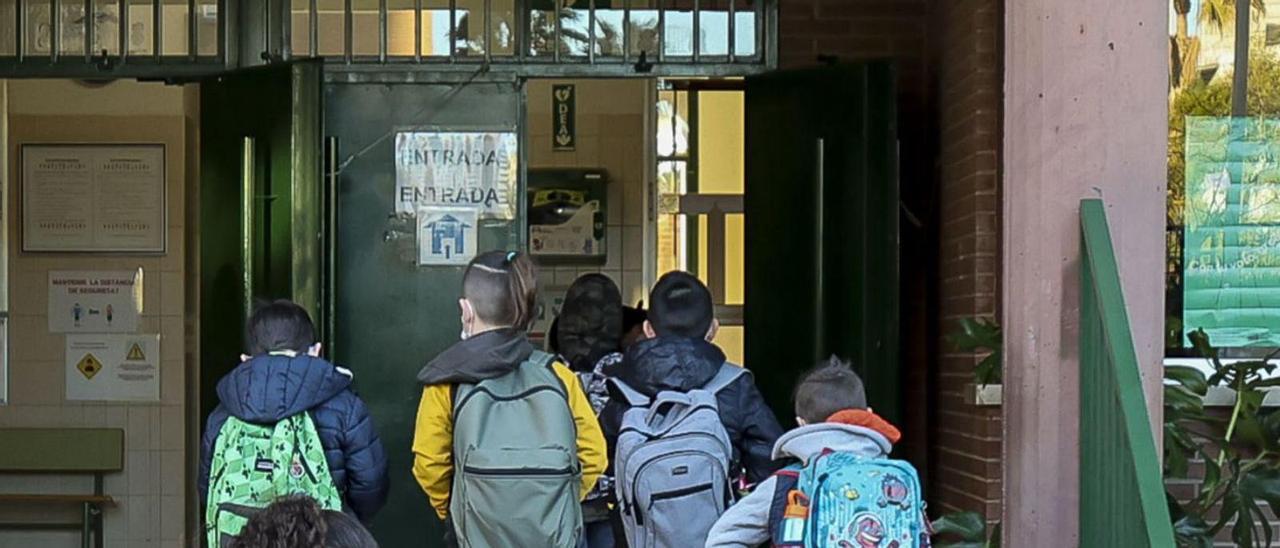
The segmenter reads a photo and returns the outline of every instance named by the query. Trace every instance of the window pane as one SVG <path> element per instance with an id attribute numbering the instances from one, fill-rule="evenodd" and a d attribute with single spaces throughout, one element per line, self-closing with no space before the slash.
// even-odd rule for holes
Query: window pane
<path id="1" fill-rule="evenodd" d="M 291 5 L 290 30 L 290 49 L 293 56 L 298 57 L 309 56 L 311 43 L 310 28 L 311 21 L 310 14 L 310 0 L 292 0 Z"/>
<path id="2" fill-rule="evenodd" d="M 657 129 L 657 149 L 659 156 L 666 157 L 688 155 L 689 126 L 687 122 L 688 112 L 688 99 L 687 92 L 681 91 L 661 91 L 657 108 L 658 112 Z"/>
<path id="3" fill-rule="evenodd" d="M 692 2 L 688 0 L 678 0 L 669 3 L 665 15 L 664 33 L 663 38 L 665 55 L 669 57 L 684 57 L 691 56 L 693 52 L 693 19 Z"/>
<path id="4" fill-rule="evenodd" d="M 197 4 L 197 28 L 198 54 L 202 56 L 215 56 L 219 54 L 218 5 L 217 0 L 199 0 Z"/>
<path id="5" fill-rule="evenodd" d="M 128 4 L 128 55 L 150 55 L 154 52 L 153 17 L 154 11 L 150 0 L 130 0 Z"/>
<path id="6" fill-rule="evenodd" d="M 59 52 L 63 55 L 84 55 L 85 35 L 84 29 L 85 16 L 83 3 L 77 2 L 64 2 L 59 5 L 60 17 L 58 22 L 60 30 L 59 35 Z"/>
<path id="7" fill-rule="evenodd" d="M 712 342 L 718 346 L 725 354 L 727 361 L 741 365 L 745 365 L 744 352 L 745 330 L 743 326 L 726 326 L 722 325 L 716 335 Z"/>
<path id="8" fill-rule="evenodd" d="M 700 55 L 719 56 L 728 55 L 728 0 L 702 0 L 699 23 L 700 49 Z"/>
<path id="9" fill-rule="evenodd" d="M 485 31 L 486 25 L 484 13 L 484 0 L 458 0 L 454 34 L 456 41 L 457 55 L 466 56 L 480 56 L 485 54 Z"/>
<path id="10" fill-rule="evenodd" d="M 699 192 L 708 193 L 740 194 L 744 192 L 743 151 L 745 146 L 744 129 L 744 93 L 740 91 L 705 91 L 698 94 L 698 138 Z"/>
<path id="11" fill-rule="evenodd" d="M 637 59 L 642 52 L 647 53 L 650 61 L 655 60 L 658 44 L 659 14 L 657 8 L 657 0 L 649 2 L 641 0 L 632 1 L 631 8 L 628 41 L 628 45 L 631 56 Z"/>
<path id="12" fill-rule="evenodd" d="M 561 28 L 560 41 L 560 56 L 584 57 L 588 55 L 590 4 L 590 0 L 574 0 L 569 2 L 560 2 L 564 6 L 559 12 Z M 530 55 L 537 56 L 551 55 L 554 51 L 552 45 L 555 40 L 556 11 L 552 2 L 545 0 L 532 1 L 530 11 Z"/>
<path id="13" fill-rule="evenodd" d="M 392 56 L 413 56 L 415 52 L 415 8 L 413 0 L 388 0 L 388 20 L 387 55 Z"/>
<path id="14" fill-rule="evenodd" d="M 379 0 L 352 0 L 353 12 L 352 20 L 353 30 L 353 54 L 357 56 L 375 56 L 379 54 L 380 25 Z"/>
<path id="15" fill-rule="evenodd" d="M 190 33 L 188 13 L 188 4 L 186 0 L 164 0 L 162 7 L 163 20 L 161 29 L 162 33 L 163 47 L 162 51 L 164 55 L 187 55 L 190 49 L 189 42 Z"/>
<path id="16" fill-rule="evenodd" d="M 595 55 L 606 57 L 621 57 L 623 53 L 624 10 L 610 7 L 601 8 L 598 1 L 594 19 L 595 31 Z"/>
<path id="17" fill-rule="evenodd" d="M 5 0 L 0 3 L 0 55 L 9 56 L 16 55 L 16 31 L 15 26 L 16 0 Z"/>
<path id="18" fill-rule="evenodd" d="M 750 1 L 734 0 L 736 6 L 734 35 L 735 49 L 735 56 L 746 57 L 757 55 L 757 19 L 755 11 L 756 7 Z"/>
<path id="19" fill-rule="evenodd" d="M 344 33 L 345 27 L 344 4 L 343 0 L 318 0 L 318 18 L 319 24 L 318 33 L 318 55 L 338 57 L 345 55 L 345 38 Z"/>
<path id="20" fill-rule="evenodd" d="M 51 28 L 49 16 L 50 7 L 48 0 L 34 0 L 26 3 L 26 12 L 24 46 L 24 51 L 29 55 L 48 55 L 51 47 Z"/>

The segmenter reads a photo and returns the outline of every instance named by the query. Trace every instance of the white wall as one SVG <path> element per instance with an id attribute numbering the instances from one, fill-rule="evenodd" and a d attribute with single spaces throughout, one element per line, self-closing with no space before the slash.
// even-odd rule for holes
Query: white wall
<path id="1" fill-rule="evenodd" d="M 16 148 L 23 142 L 162 142 L 167 144 L 168 252 L 162 256 L 117 257 L 87 254 L 26 254 L 19 252 L 16 167 L 9 165 L 8 207 L 11 321 L 9 353 L 10 405 L 0 407 L 0 427 L 114 427 L 126 430 L 125 472 L 107 476 L 105 491 L 119 502 L 105 513 L 105 545 L 144 548 L 183 545 L 186 498 L 191 491 L 186 480 L 185 352 L 187 347 L 184 325 L 186 127 L 183 88 L 123 81 L 95 88 L 63 80 L 7 81 L 10 158 L 17 160 Z M 144 313 L 140 322 L 140 332 L 161 332 L 161 403 L 144 404 L 71 403 L 64 399 L 64 336 L 47 332 L 47 277 L 49 270 L 90 270 L 131 269 L 144 268 Z M 0 492 L 87 492 L 93 484 L 81 477 L 0 477 Z M 79 547 L 79 533 L 0 532 L 0 546 Z M 79 510 L 72 506 L 64 515 L 51 509 L 37 510 L 38 517 L 75 520 Z M 34 510 L 0 506 L 0 520 L 20 519 Z"/>

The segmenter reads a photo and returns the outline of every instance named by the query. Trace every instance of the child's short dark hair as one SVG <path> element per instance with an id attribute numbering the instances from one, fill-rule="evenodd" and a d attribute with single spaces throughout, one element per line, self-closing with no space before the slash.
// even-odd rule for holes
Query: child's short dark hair
<path id="1" fill-rule="evenodd" d="M 256 356 L 278 351 L 287 351 L 304 352 L 316 343 L 314 324 L 306 310 L 292 301 L 282 299 L 260 304 L 252 313 L 247 324 L 245 341 L 246 351 L 249 355 Z"/>
<path id="2" fill-rule="evenodd" d="M 849 363 L 833 355 L 828 359 L 821 362 L 803 376 L 797 385 L 794 394 L 796 416 L 811 424 L 823 422 L 838 411 L 849 409 L 866 409 L 867 405 L 864 385 L 859 376 L 854 372 Z"/>
<path id="3" fill-rule="evenodd" d="M 655 333 L 660 336 L 673 336 L 691 338 L 702 338 L 708 333 L 714 318 L 714 309 L 710 292 L 698 278 L 686 272 L 674 271 L 662 276 L 651 290 L 649 302 L 648 319 Z"/>

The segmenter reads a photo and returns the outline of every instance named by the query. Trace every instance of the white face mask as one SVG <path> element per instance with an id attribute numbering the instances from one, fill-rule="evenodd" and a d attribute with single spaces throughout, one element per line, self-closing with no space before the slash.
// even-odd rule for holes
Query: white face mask
<path id="1" fill-rule="evenodd" d="M 471 334 L 467 333 L 467 332 L 465 328 L 463 328 L 460 333 L 460 340 L 467 340 Z"/>

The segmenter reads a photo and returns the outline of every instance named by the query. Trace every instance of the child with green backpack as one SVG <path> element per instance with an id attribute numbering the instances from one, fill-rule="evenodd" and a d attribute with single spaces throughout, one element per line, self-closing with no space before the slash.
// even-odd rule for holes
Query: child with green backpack
<path id="1" fill-rule="evenodd" d="M 241 355 L 242 363 L 217 383 L 219 403 L 209 417 L 203 438 L 198 488 L 205 511 L 205 524 L 208 547 L 222 546 L 238 534 L 253 514 L 282 497 L 298 494 L 310 495 L 323 509 L 348 511 L 367 523 L 385 502 L 388 488 L 387 459 L 365 403 L 351 390 L 352 372 L 320 359 L 320 346 L 315 340 L 314 327 L 306 311 L 291 301 L 279 300 L 260 307 L 251 314 L 246 332 L 247 355 Z"/>
<path id="2" fill-rule="evenodd" d="M 547 547 L 572 548 L 578 544 L 583 525 L 581 503 L 606 467 L 605 443 L 593 410 L 574 372 L 548 354 L 535 350 L 525 334 L 535 312 L 536 276 L 531 259 L 517 252 L 493 251 L 476 256 L 465 269 L 460 301 L 462 340 L 440 354 L 423 368 L 417 378 L 424 385 L 416 419 L 413 472 L 439 517 L 448 522 L 446 542 L 469 548 Z"/>
<path id="3" fill-rule="evenodd" d="M 795 389 L 795 415 L 800 426 L 781 436 L 772 451 L 775 459 L 790 459 L 795 462 L 772 476 L 721 515 L 707 536 L 706 548 L 752 547 L 764 544 L 787 548 L 842 547 L 927 548 L 930 544 L 930 534 L 919 476 L 909 463 L 887 458 L 900 436 L 898 429 L 868 409 L 863 383 L 849 365 L 834 356 L 806 374 Z"/>

